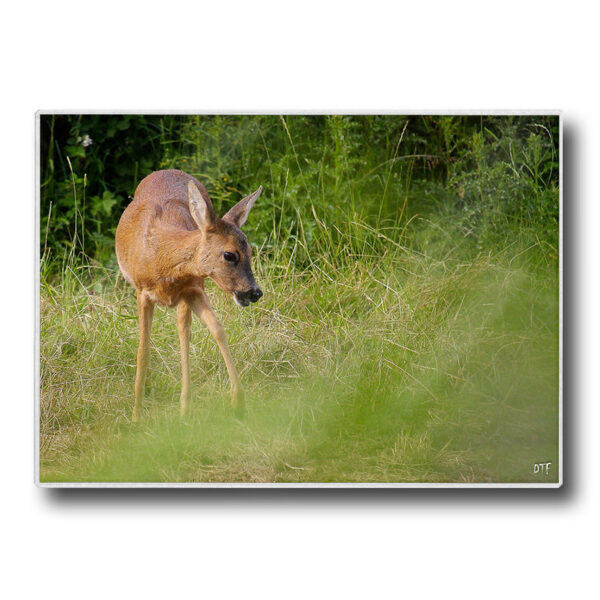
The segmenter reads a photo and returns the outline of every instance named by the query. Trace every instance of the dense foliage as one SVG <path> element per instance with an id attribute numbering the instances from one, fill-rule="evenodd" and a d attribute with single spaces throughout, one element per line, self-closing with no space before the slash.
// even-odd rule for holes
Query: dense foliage
<path id="1" fill-rule="evenodd" d="M 142 177 L 159 168 L 180 168 L 196 176 L 206 184 L 218 212 L 223 210 L 260 184 L 266 189 L 247 227 L 253 240 L 259 240 L 264 251 L 290 246 L 290 240 L 300 241 L 302 250 L 294 260 L 309 261 L 311 249 L 325 242 L 328 249 L 349 239 L 342 235 L 359 223 L 363 230 L 383 232 L 395 242 L 409 231 L 414 234 L 402 242 L 435 249 L 431 227 L 420 228 L 418 223 L 436 221 L 446 230 L 458 232 L 469 254 L 480 252 L 521 234 L 532 236 L 547 255 L 556 258 L 558 229 L 558 117 L 532 116 L 214 116 L 42 115 L 41 120 L 41 182 L 40 231 L 41 249 L 47 269 L 54 270 L 66 259 L 84 255 L 108 265 L 114 260 L 114 233 L 119 217 Z"/>

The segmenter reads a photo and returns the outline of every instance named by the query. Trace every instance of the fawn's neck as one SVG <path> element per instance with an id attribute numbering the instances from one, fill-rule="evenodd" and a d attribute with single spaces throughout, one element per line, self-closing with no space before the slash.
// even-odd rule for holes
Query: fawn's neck
<path id="1" fill-rule="evenodd" d="M 155 255 L 157 273 L 160 278 L 172 281 L 193 278 L 203 278 L 209 276 L 203 270 L 203 256 L 207 255 L 204 234 L 199 230 L 190 231 L 175 229 L 168 229 L 157 232 L 156 238 Z"/>

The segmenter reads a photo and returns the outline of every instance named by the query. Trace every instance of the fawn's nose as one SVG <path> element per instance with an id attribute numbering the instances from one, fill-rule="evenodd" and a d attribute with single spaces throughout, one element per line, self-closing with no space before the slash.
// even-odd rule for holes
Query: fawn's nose
<path id="1" fill-rule="evenodd" d="M 243 292 L 235 292 L 234 296 L 236 303 L 243 307 L 248 306 L 252 302 L 256 302 L 262 297 L 263 293 L 258 287 L 255 287 Z"/>
<path id="2" fill-rule="evenodd" d="M 263 296 L 263 292 L 257 287 L 250 291 L 249 298 L 252 302 L 256 302 Z"/>

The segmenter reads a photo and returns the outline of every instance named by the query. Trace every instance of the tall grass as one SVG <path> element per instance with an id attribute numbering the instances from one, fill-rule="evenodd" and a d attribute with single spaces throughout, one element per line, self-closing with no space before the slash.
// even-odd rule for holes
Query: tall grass
<path id="1" fill-rule="evenodd" d="M 45 289 L 42 300 L 42 475 L 44 480 L 117 481 L 530 481 L 534 462 L 557 462 L 557 278 L 546 272 L 531 271 L 526 255 L 513 251 L 468 262 L 446 258 L 442 261 L 397 248 L 376 257 L 355 260 L 351 252 L 331 269 L 328 256 L 314 255 L 310 267 L 299 268 L 292 262 L 258 261 L 256 271 L 266 296 L 256 308 L 243 312 L 216 291 L 210 295 L 224 324 L 248 395 L 249 414 L 245 424 L 234 421 L 228 406 L 227 375 L 215 345 L 200 324 L 194 323 L 192 351 L 194 407 L 191 419 L 180 423 L 176 417 L 180 378 L 177 335 L 172 310 L 157 310 L 153 331 L 152 356 L 144 424 L 136 428 L 130 420 L 137 337 L 135 296 L 114 271 L 80 267 Z"/>
<path id="2" fill-rule="evenodd" d="M 425 189 L 412 180 L 415 160 L 399 161 L 403 130 L 390 143 L 390 161 L 363 164 L 359 169 L 367 184 L 352 176 L 358 161 L 349 141 L 352 122 L 330 119 L 327 134 L 334 140 L 320 164 L 303 163 L 307 141 L 295 142 L 296 124 L 282 118 L 284 154 L 265 142 L 269 135 L 252 121 L 236 139 L 241 148 L 235 162 L 243 175 L 244 158 L 259 139 L 273 190 L 250 217 L 249 237 L 256 246 L 254 270 L 265 295 L 259 304 L 243 311 L 208 283 L 215 310 L 224 323 L 247 396 L 248 414 L 244 423 L 235 420 L 228 406 L 228 376 L 215 344 L 200 323 L 194 320 L 191 349 L 193 408 L 189 420 L 178 419 L 180 375 L 178 341 L 173 310 L 155 311 L 144 420 L 139 426 L 130 423 L 137 342 L 135 295 L 113 265 L 67 256 L 59 273 L 43 261 L 41 311 L 41 474 L 43 481 L 231 481 L 308 482 L 315 481 L 482 482 L 557 481 L 558 471 L 558 276 L 554 248 L 532 218 L 525 222 L 506 209 L 502 195 L 480 186 L 487 208 L 475 218 L 453 202 L 437 202 L 437 210 L 426 210 L 435 186 Z M 203 172 L 227 172 L 228 151 L 219 136 L 231 136 L 226 119 L 210 121 L 211 144 L 206 141 L 206 122 L 191 120 L 184 145 L 196 151 L 182 155 L 167 151 L 164 166 L 180 166 L 202 177 Z M 208 178 L 217 210 L 223 211 L 244 189 L 228 189 L 224 176 Z M 551 475 L 533 474 L 534 463 L 552 462 Z M 532 170 L 540 195 L 553 190 Z M 472 177 L 484 181 L 481 170 L 494 168 L 486 158 Z M 483 236 L 482 222 L 493 223 L 494 236 Z M 239 188 L 250 188 L 259 182 L 241 179 Z"/>

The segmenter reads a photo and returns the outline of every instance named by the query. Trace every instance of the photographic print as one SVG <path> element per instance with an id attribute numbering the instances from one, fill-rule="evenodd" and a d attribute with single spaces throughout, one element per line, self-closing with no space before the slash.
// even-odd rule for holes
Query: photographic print
<path id="1" fill-rule="evenodd" d="M 39 393 L 36 403 L 37 456 L 36 477 L 42 486 L 425 486 L 558 486 L 562 483 L 560 367 L 560 297 L 561 122 L 559 114 L 229 115 L 159 114 L 59 114 L 40 112 L 37 116 L 38 159 Z"/>

